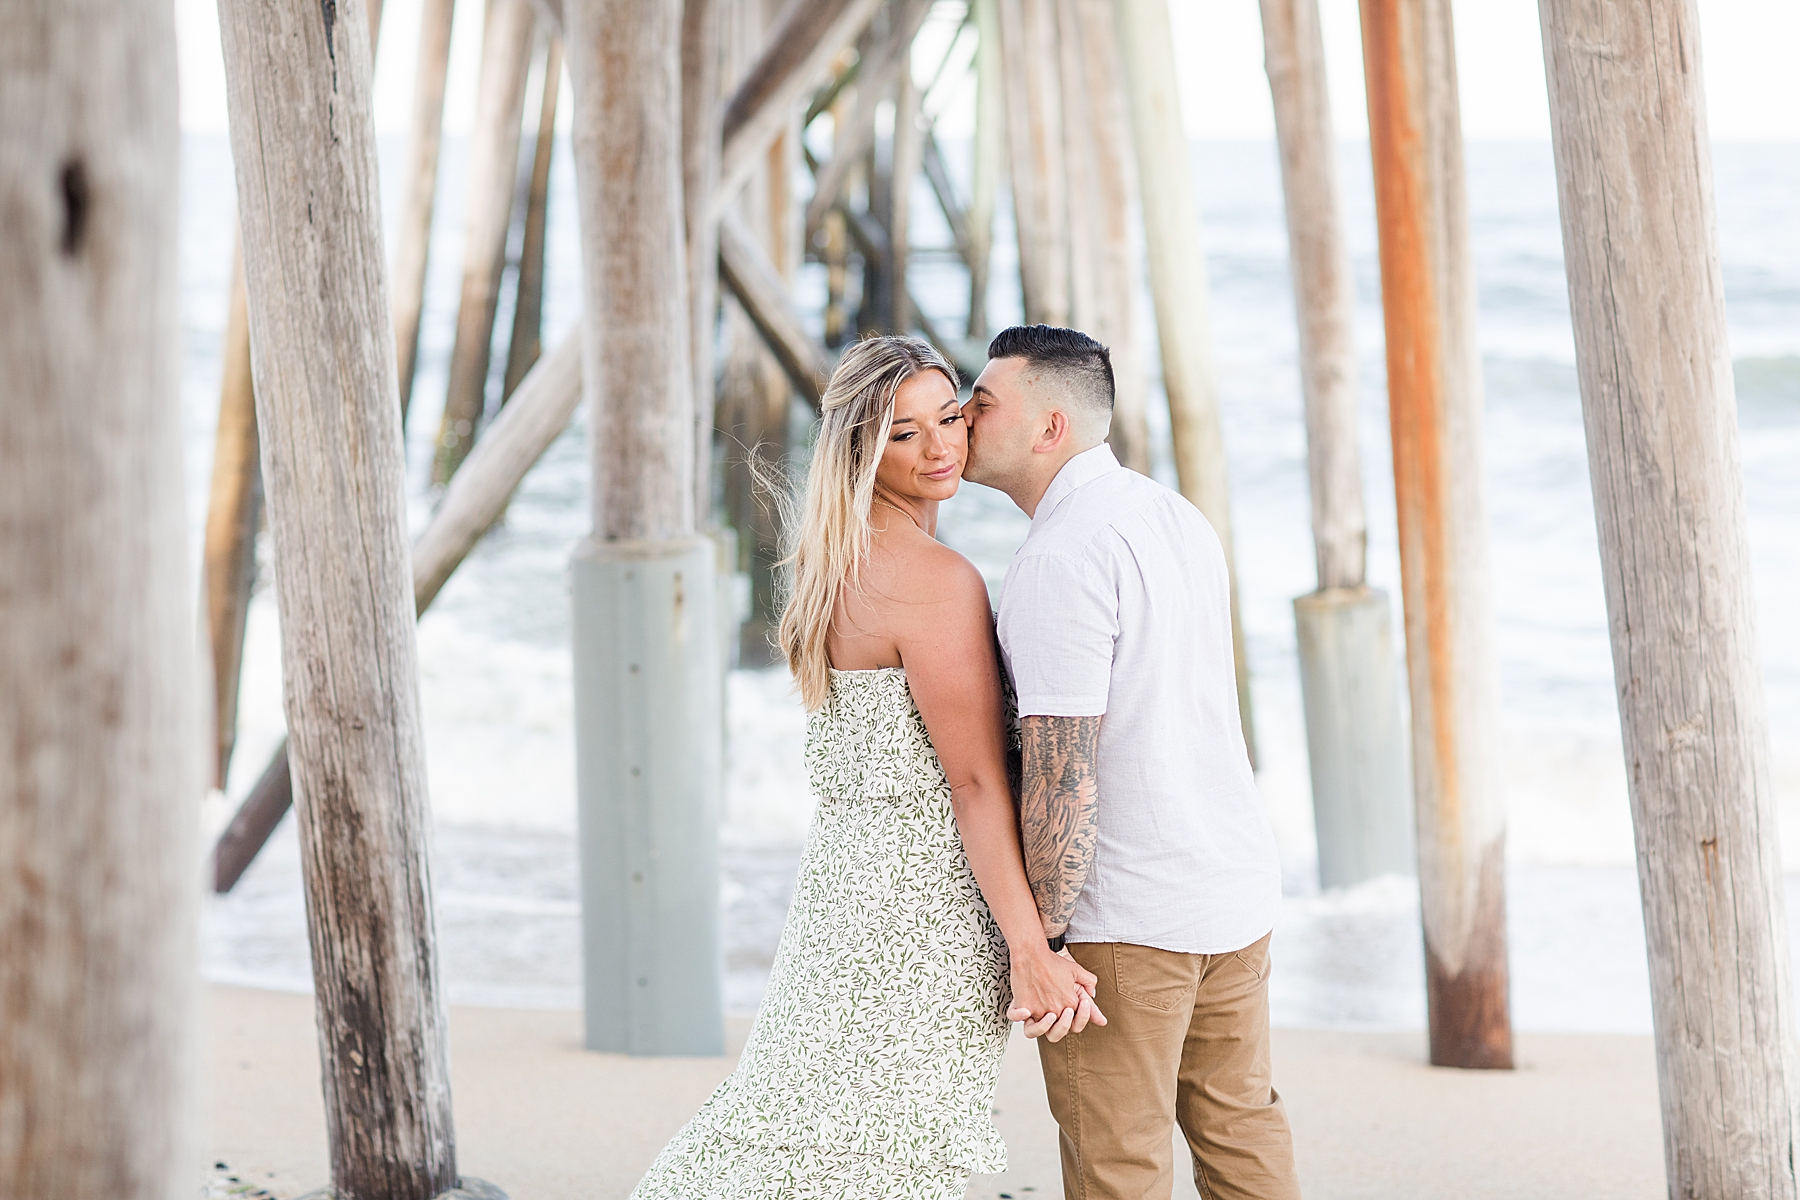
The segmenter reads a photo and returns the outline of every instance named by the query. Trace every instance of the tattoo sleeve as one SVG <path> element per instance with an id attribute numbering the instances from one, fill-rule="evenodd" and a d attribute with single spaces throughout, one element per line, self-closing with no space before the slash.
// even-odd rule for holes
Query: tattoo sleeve
<path id="1" fill-rule="evenodd" d="M 1102 717 L 1027 716 L 1022 722 L 1021 835 L 1027 875 L 1048 935 L 1055 936 L 1065 930 L 1094 858 L 1097 839 L 1097 742 Z"/>

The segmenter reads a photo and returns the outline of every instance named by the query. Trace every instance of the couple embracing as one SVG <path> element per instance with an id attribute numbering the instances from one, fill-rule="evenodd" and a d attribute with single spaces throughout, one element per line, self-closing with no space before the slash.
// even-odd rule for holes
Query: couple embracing
<path id="1" fill-rule="evenodd" d="M 1012 1021 L 1037 1041 L 1069 1200 L 1160 1200 L 1171 1195 L 1173 1127 L 1184 1131 L 1202 1198 L 1297 1198 L 1287 1118 L 1271 1082 L 1266 981 L 1280 885 L 1275 843 L 1239 731 L 1223 551 L 1206 520 L 1180 495 L 1119 465 L 1105 444 L 1114 396 L 1108 350 L 1074 330 L 1032 325 L 1001 332 L 967 403 L 959 406 L 955 370 L 924 341 L 876 337 L 850 348 L 829 383 L 793 552 L 794 585 L 778 634 L 810 715 L 805 762 L 818 805 L 766 996 L 737 1069 L 661 1154 L 633 1194 L 639 1200 L 951 1200 L 964 1195 L 970 1173 L 1006 1169 L 990 1106 Z M 938 509 L 966 478 L 1003 490 L 1032 520 L 1007 574 L 996 623 L 978 570 L 935 538 Z"/>

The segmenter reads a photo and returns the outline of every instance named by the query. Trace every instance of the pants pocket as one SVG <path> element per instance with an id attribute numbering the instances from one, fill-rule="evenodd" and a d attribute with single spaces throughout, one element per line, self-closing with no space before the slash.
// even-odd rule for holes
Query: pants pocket
<path id="1" fill-rule="evenodd" d="M 1192 1006 L 1198 979 L 1197 956 L 1120 943 L 1112 946 L 1117 992 L 1126 999 L 1160 1011 L 1169 1011 L 1180 1005 Z"/>
<path id="2" fill-rule="evenodd" d="M 1254 975 L 1259 982 L 1266 980 L 1269 968 L 1269 949 L 1272 932 L 1241 950 L 1234 953 L 1233 957 Z"/>

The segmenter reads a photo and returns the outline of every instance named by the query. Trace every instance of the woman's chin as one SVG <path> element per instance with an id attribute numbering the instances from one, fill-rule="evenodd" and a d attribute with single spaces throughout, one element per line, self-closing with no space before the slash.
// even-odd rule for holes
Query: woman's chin
<path id="1" fill-rule="evenodd" d="M 962 478 L 959 472 L 941 480 L 921 479 L 920 497 L 925 500 L 942 501 L 953 497 L 959 490 Z"/>

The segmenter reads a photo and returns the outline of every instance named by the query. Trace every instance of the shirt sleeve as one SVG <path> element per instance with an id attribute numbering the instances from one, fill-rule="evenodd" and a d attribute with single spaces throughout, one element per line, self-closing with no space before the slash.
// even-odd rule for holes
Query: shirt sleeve
<path id="1" fill-rule="evenodd" d="M 1004 589 L 997 631 L 1015 689 L 1020 716 L 1098 716 L 1106 713 L 1115 645 L 1119 630 L 1117 588 L 1096 563 L 1055 555 L 1036 555 L 1016 563 Z"/>

